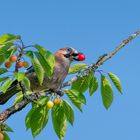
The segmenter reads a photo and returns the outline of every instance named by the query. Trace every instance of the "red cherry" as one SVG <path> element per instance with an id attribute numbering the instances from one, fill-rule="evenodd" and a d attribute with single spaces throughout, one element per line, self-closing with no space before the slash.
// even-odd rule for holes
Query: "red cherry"
<path id="1" fill-rule="evenodd" d="M 6 61 L 4 65 L 5 65 L 6 68 L 10 68 L 12 64 L 10 61 Z"/>
<path id="2" fill-rule="evenodd" d="M 85 56 L 84 54 L 80 53 L 78 55 L 78 60 L 80 61 L 84 61 L 86 57 Z"/>
<path id="3" fill-rule="evenodd" d="M 13 56 L 10 56 L 9 60 L 12 62 L 14 62 L 18 59 L 17 58 L 15 55 L 11 55 Z"/>
<path id="4" fill-rule="evenodd" d="M 23 62 L 19 61 L 18 63 L 17 61 L 17 66 L 18 68 L 22 68 L 23 64 Z"/>

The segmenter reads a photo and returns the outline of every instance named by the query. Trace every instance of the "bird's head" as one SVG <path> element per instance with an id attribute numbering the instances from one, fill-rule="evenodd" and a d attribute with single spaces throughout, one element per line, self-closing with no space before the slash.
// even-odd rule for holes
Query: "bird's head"
<path id="1" fill-rule="evenodd" d="M 59 60 L 59 58 L 65 60 L 69 60 L 71 63 L 73 60 L 78 61 L 82 61 L 86 58 L 85 57 L 82 53 L 80 53 L 76 50 L 74 48 L 68 47 L 66 48 L 62 48 L 55 53 L 55 55 Z M 82 55 L 84 56 L 84 59 L 82 60 L 79 59 L 79 56 Z"/>

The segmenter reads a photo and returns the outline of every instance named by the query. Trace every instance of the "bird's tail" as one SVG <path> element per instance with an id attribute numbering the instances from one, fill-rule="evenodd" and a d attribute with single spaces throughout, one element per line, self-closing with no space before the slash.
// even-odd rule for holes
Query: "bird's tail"
<path id="1" fill-rule="evenodd" d="M 20 89 L 17 81 L 14 81 L 11 86 L 10 86 L 6 92 L 7 93 L 4 93 L 0 92 L 0 105 L 4 104 L 5 103 L 13 96 L 18 92 L 22 90 Z"/>

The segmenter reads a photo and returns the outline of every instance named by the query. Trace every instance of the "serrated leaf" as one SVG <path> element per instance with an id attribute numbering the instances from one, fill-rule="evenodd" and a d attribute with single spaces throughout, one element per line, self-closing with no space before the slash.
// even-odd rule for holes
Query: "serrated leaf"
<path id="1" fill-rule="evenodd" d="M 44 106 L 45 106 L 49 100 L 49 97 L 45 96 L 43 96 L 39 98 L 36 105 L 39 106 L 37 105 Z"/>
<path id="2" fill-rule="evenodd" d="M 9 44 L 9 42 L 1 45 L 0 46 L 0 54 L 4 54 L 7 50 L 13 49 L 14 45 L 13 47 L 13 43 L 10 42 Z"/>
<path id="3" fill-rule="evenodd" d="M 28 50 L 28 51 L 25 52 L 25 55 L 31 59 L 35 58 L 34 57 L 34 56 L 33 52 Z"/>
<path id="4" fill-rule="evenodd" d="M 85 64 L 81 63 L 77 64 L 75 64 L 70 67 L 68 74 L 74 74 L 81 71 L 83 69 L 89 67 Z"/>
<path id="5" fill-rule="evenodd" d="M 26 129 L 29 130 L 27 129 L 31 128 L 30 123 L 31 116 L 35 109 L 36 108 L 32 108 L 27 114 L 25 119 Z"/>
<path id="6" fill-rule="evenodd" d="M 122 87 L 120 79 L 114 74 L 109 72 L 108 71 L 108 75 L 114 84 L 115 86 L 122 95 Z"/>
<path id="7" fill-rule="evenodd" d="M 89 91 L 90 95 L 94 95 L 93 94 L 98 88 L 98 83 L 97 78 L 93 76 L 90 80 L 89 87 Z"/>
<path id="8" fill-rule="evenodd" d="M 86 99 L 84 95 L 85 94 L 81 94 L 81 92 L 77 97 L 81 102 L 82 103 L 86 105 Z"/>
<path id="9" fill-rule="evenodd" d="M 51 71 L 50 72 L 51 68 L 48 64 L 47 62 L 46 64 L 46 61 L 43 56 L 39 53 L 38 52 L 34 52 L 36 56 L 43 68 L 47 76 L 50 77 L 50 76 L 52 72 Z"/>
<path id="10" fill-rule="evenodd" d="M 80 99 L 78 98 L 78 94 L 75 94 L 75 92 L 71 90 L 65 90 L 66 95 L 67 95 L 73 104 L 82 112 L 82 103 Z"/>
<path id="11" fill-rule="evenodd" d="M 64 134 L 65 136 L 67 126 L 66 122 L 66 118 L 64 110 L 61 103 L 59 105 L 55 105 L 52 109 L 52 120 L 54 129 L 56 133 L 60 140 L 63 140 Z"/>
<path id="12" fill-rule="evenodd" d="M 36 74 L 39 81 L 40 85 L 42 85 L 44 78 L 44 71 L 40 63 L 37 58 L 33 58 L 32 61 L 33 66 Z"/>
<path id="13" fill-rule="evenodd" d="M 5 59 L 5 54 L 0 54 L 0 65 L 4 63 L 3 62 L 7 59 Z M 9 54 L 9 56 L 10 56 L 10 55 Z"/>
<path id="14" fill-rule="evenodd" d="M 1 44 L 11 41 L 13 42 L 14 41 L 17 39 L 20 39 L 22 37 L 11 34 L 2 34 L 4 35 L 0 36 L 0 44 Z"/>
<path id="15" fill-rule="evenodd" d="M 4 94 L 13 82 L 14 80 L 10 78 L 8 79 L 1 85 L 0 89 Z"/>
<path id="16" fill-rule="evenodd" d="M 4 130 L 8 132 L 14 132 L 13 129 L 6 124 L 4 124 Z"/>
<path id="17" fill-rule="evenodd" d="M 33 137 L 36 137 L 43 129 L 46 125 L 48 121 L 49 115 L 49 110 L 47 106 L 43 107 L 40 107 L 36 108 L 32 114 L 31 115 L 30 121 L 30 125 Z"/>
<path id="18" fill-rule="evenodd" d="M 71 89 L 79 92 L 79 93 L 83 93 L 88 89 L 89 85 L 90 77 L 91 75 L 90 74 L 88 75 L 78 79 L 77 81 L 72 84 Z"/>
<path id="19" fill-rule="evenodd" d="M 113 91 L 110 83 L 106 77 L 102 76 L 101 77 L 101 92 L 103 104 L 106 109 L 108 109 L 111 105 L 113 101 Z"/>
<path id="20" fill-rule="evenodd" d="M 10 140 L 10 138 L 7 133 L 4 133 L 4 140 Z"/>
<path id="21" fill-rule="evenodd" d="M 26 88 L 29 89 L 30 89 L 30 80 L 26 77 L 24 77 L 23 82 Z"/>
<path id="22" fill-rule="evenodd" d="M 73 109 L 69 103 L 65 100 L 63 100 L 63 106 L 65 113 L 65 115 L 68 121 L 72 126 L 74 122 L 74 113 Z"/>
<path id="23" fill-rule="evenodd" d="M 2 77 L 1 79 L 0 77 L 0 82 L 2 82 L 8 79 L 10 77 Z"/>
<path id="24" fill-rule="evenodd" d="M 4 60 L 5 61 L 14 53 L 15 49 L 15 48 L 12 49 L 7 51 L 3 54 L 4 53 L 0 54 L 0 65 L 3 64 Z"/>
<path id="25" fill-rule="evenodd" d="M 5 68 L 0 68 L 0 75 L 5 73 L 9 71 Z"/>
<path id="26" fill-rule="evenodd" d="M 48 73 L 49 78 L 53 73 L 55 62 L 55 58 L 53 54 L 49 51 L 45 49 L 45 48 L 38 45 L 34 45 L 34 46 L 39 52 L 46 62 L 46 66 L 47 64 L 49 68 Z"/>
<path id="27" fill-rule="evenodd" d="M 18 82 L 22 81 L 25 77 L 25 73 L 23 72 L 15 72 L 14 74 L 15 78 L 19 81 Z"/>
<path id="28" fill-rule="evenodd" d="M 19 102 L 21 102 L 23 98 L 23 94 L 21 90 L 20 92 L 18 92 L 15 99 L 14 100 L 14 104 L 13 102 L 14 105 Z"/>

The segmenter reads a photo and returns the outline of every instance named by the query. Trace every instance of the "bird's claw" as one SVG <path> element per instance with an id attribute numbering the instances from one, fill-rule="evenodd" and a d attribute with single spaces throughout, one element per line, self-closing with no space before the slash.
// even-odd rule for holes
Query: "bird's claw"
<path id="1" fill-rule="evenodd" d="M 64 95 L 64 91 L 61 89 L 60 89 L 56 91 L 56 95 L 57 95 L 61 97 Z"/>
<path id="2" fill-rule="evenodd" d="M 33 99 L 29 96 L 25 94 L 23 94 L 23 99 L 26 99 L 36 104 L 37 104 L 37 101 L 34 99 Z"/>

